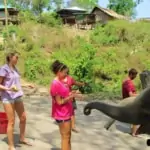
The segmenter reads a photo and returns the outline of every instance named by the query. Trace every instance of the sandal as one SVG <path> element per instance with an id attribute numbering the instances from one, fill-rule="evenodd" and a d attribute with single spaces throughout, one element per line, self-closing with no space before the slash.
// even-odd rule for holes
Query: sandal
<path id="1" fill-rule="evenodd" d="M 33 145 L 25 141 L 19 141 L 19 144 L 30 146 L 31 146 Z"/>

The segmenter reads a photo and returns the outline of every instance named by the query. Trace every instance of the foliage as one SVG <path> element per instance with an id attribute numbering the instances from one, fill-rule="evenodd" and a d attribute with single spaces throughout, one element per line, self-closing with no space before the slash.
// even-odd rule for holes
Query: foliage
<path id="1" fill-rule="evenodd" d="M 16 8 L 20 10 L 29 10 L 30 7 L 29 7 L 31 4 L 32 3 L 31 0 L 7 0 L 8 5 L 9 5 Z"/>
<path id="2" fill-rule="evenodd" d="M 17 26 L 11 25 L 8 26 L 8 36 L 6 36 L 6 30 L 3 30 L 3 36 L 5 39 L 5 50 L 16 50 L 20 53 L 20 57 L 19 68 L 26 79 L 30 80 L 43 85 L 48 85 L 53 77 L 52 73 L 49 68 L 51 64 L 54 60 L 58 59 L 66 64 L 70 69 L 70 73 L 76 80 L 81 81 L 87 82 L 88 86 L 80 89 L 81 91 L 86 93 L 95 92 L 100 92 L 107 96 L 112 96 L 112 94 L 119 95 L 121 94 L 121 84 L 123 79 L 127 76 L 126 72 L 129 68 L 134 67 L 140 72 L 146 69 L 150 69 L 150 63 L 149 59 L 150 55 L 150 46 L 149 42 L 150 40 L 150 36 L 149 23 L 140 21 L 132 23 L 125 21 L 114 21 L 110 22 L 104 26 L 98 25 L 97 24 L 96 28 L 90 31 L 78 30 L 59 25 L 59 20 L 55 20 L 55 15 L 50 13 L 46 13 L 41 15 L 42 21 L 40 24 L 37 22 L 37 18 L 29 20 L 24 21 L 21 25 Z M 0 51 L 1 61 L 1 65 L 3 62 L 4 51 Z M 136 84 L 139 90 L 140 88 L 140 82 L 137 77 Z M 11 38 L 14 32 L 16 36 L 16 39 Z M 52 16 L 47 18 L 51 20 L 46 20 L 47 16 Z M 4 47 L 1 47 L 2 50 Z"/>
<path id="3" fill-rule="evenodd" d="M 63 0 L 52 0 L 51 4 L 53 4 L 55 9 L 57 10 L 61 9 L 62 6 L 64 2 Z"/>
<path id="4" fill-rule="evenodd" d="M 13 7 L 18 8 L 18 9 L 24 11 L 28 11 L 26 10 L 34 12 L 34 14 L 38 15 L 42 13 L 44 9 L 49 9 L 51 4 L 51 0 L 8 0 L 8 4 Z"/>
<path id="5" fill-rule="evenodd" d="M 29 80 L 33 81 L 37 81 L 37 83 L 41 84 L 41 83 L 45 84 L 49 84 L 49 80 L 44 81 L 43 78 L 43 76 L 47 76 L 46 77 L 50 75 L 49 70 L 49 65 L 50 65 L 48 60 L 43 60 L 39 61 L 39 58 L 36 58 L 30 57 L 26 59 L 25 64 L 25 69 L 24 76 Z"/>
<path id="6" fill-rule="evenodd" d="M 79 6 L 87 9 L 91 9 L 95 6 L 98 5 L 98 0 L 70 0 L 68 3 L 69 6 Z"/>
<path id="7" fill-rule="evenodd" d="M 135 14 L 135 8 L 137 5 L 138 4 L 142 1 L 140 0 L 136 1 L 132 0 L 109 0 L 108 8 L 109 8 L 120 14 L 127 16 L 134 16 Z"/>
<path id="8" fill-rule="evenodd" d="M 56 17 L 58 16 L 54 13 L 46 12 L 48 13 L 42 13 L 42 14 L 38 20 L 38 22 L 39 22 L 46 25 L 53 27 L 59 26 L 62 25 L 61 19 Z"/>
<path id="9" fill-rule="evenodd" d="M 110 24 L 106 26 L 104 26 L 104 27 L 100 25 L 96 26 L 95 30 L 91 33 L 90 39 L 93 44 L 98 45 L 96 44 L 100 45 L 98 44 L 107 45 L 111 45 L 109 44 L 113 45 L 117 43 L 118 43 L 119 39 L 118 35 L 117 34 L 117 29 L 113 26 Z"/>
<path id="10" fill-rule="evenodd" d="M 63 62 L 69 66 L 69 68 L 73 68 L 70 71 L 71 75 L 73 75 L 76 80 L 84 82 L 87 82 L 89 85 L 93 83 L 92 73 L 93 61 L 96 51 L 96 50 L 92 45 L 87 43 L 84 39 L 80 37 L 76 37 L 74 40 L 74 41 L 76 44 L 74 48 L 75 48 L 73 51 L 72 47 L 67 53 L 65 48 L 63 48 L 52 55 L 52 58 L 53 60 L 58 59 Z M 84 88 L 81 88 L 82 92 L 91 92 L 91 86 L 88 86 Z"/>
<path id="11" fill-rule="evenodd" d="M 25 11 L 22 12 L 22 10 L 19 14 L 19 18 L 21 22 L 25 22 L 32 21 L 36 22 L 37 21 L 37 17 L 32 13 L 32 11 L 27 10 Z"/>
<path id="12" fill-rule="evenodd" d="M 50 0 L 32 0 L 32 9 L 34 13 L 38 15 L 42 13 L 43 11 L 43 9 L 48 9 L 50 6 Z"/>

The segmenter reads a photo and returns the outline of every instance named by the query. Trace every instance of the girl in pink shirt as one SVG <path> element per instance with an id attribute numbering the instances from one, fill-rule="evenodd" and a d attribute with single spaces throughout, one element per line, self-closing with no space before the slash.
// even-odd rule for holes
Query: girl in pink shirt
<path id="1" fill-rule="evenodd" d="M 68 71 L 67 66 L 62 63 L 58 62 L 60 61 L 55 61 L 52 65 L 52 70 L 55 75 L 55 77 L 53 81 L 52 82 L 50 89 L 50 94 L 52 98 L 52 116 L 56 121 L 58 123 L 61 136 L 61 150 L 71 150 L 71 118 L 73 109 L 72 104 L 73 97 L 74 98 L 79 96 L 75 93 L 71 93 L 70 90 L 67 85 L 64 84 L 63 81 L 66 76 Z"/>

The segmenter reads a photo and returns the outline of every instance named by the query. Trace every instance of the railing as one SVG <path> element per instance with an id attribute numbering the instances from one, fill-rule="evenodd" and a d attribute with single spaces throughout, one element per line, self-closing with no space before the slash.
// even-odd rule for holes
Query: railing
<path id="1" fill-rule="evenodd" d="M 18 16 L 13 16 L 15 15 L 11 16 L 9 14 L 8 19 L 10 21 L 18 21 Z M 5 19 L 5 17 L 1 17 L 0 15 L 0 21 L 6 20 Z"/>

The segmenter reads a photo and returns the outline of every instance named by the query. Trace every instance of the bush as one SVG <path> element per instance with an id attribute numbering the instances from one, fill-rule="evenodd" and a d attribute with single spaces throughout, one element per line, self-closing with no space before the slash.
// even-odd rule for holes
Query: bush
<path id="1" fill-rule="evenodd" d="M 27 79 L 31 81 L 35 81 L 40 84 L 41 84 L 41 83 L 45 85 L 45 84 L 49 84 L 50 80 L 47 80 L 47 77 L 46 80 L 42 78 L 45 77 L 50 76 L 50 73 L 49 68 L 50 64 L 48 60 L 41 60 L 40 62 L 38 58 L 34 58 L 30 57 L 25 61 L 25 70 L 24 75 Z"/>
<path id="2" fill-rule="evenodd" d="M 150 63 L 149 59 L 150 55 L 150 50 L 149 46 L 150 36 L 149 23 L 143 22 L 137 22 L 133 23 L 125 21 L 112 21 L 104 26 L 99 25 L 94 29 L 90 31 L 78 30 L 62 26 L 59 22 L 60 20 L 55 19 L 55 14 L 47 13 L 43 13 L 39 25 L 37 18 L 33 18 L 37 21 L 31 19 L 27 20 L 17 27 L 12 25 L 8 26 L 8 30 L 9 36 L 5 36 L 5 45 L 2 46 L 1 49 L 5 48 L 5 50 L 17 50 L 21 55 L 21 59 L 19 63 L 19 67 L 24 74 L 27 79 L 38 83 L 44 85 L 48 85 L 50 81 L 53 76 L 49 70 L 49 66 L 54 60 L 58 59 L 68 65 L 70 69 L 70 73 L 76 80 L 86 82 L 90 85 L 80 89 L 83 93 L 99 92 L 107 96 L 115 97 L 121 93 L 121 86 L 122 80 L 128 75 L 125 73 L 128 69 L 132 67 L 136 68 L 139 72 L 150 68 Z M 12 40 L 11 34 L 16 33 L 16 41 Z M 140 82 L 137 77 L 136 84 L 139 90 L 140 88 Z M 1 50 L 1 60 L 3 60 L 4 52 L 5 51 Z M 6 35 L 6 30 L 3 30 L 3 35 Z"/>
<path id="3" fill-rule="evenodd" d="M 46 25 L 47 25 L 51 27 L 57 27 L 61 25 L 62 23 L 61 24 L 61 19 L 57 18 L 56 14 L 55 13 L 45 12 L 47 13 L 43 13 L 40 17 L 39 15 L 38 22 Z"/>
<path id="4" fill-rule="evenodd" d="M 83 38 L 79 37 L 78 37 L 76 38 L 75 38 L 74 42 L 77 47 L 78 44 L 78 46 L 75 50 L 74 48 L 66 50 L 67 49 L 62 49 L 58 51 L 55 52 L 52 56 L 53 60 L 58 59 L 68 65 L 69 68 L 71 68 L 70 74 L 71 72 L 71 74 L 76 80 L 85 82 L 89 83 L 90 86 L 83 88 L 80 89 L 81 91 L 85 93 L 86 92 L 92 92 L 93 88 L 91 84 L 93 81 L 92 75 L 93 73 L 92 68 L 94 64 L 93 65 L 93 61 L 96 51 L 96 50 L 92 45 L 87 43 Z"/>
<path id="5" fill-rule="evenodd" d="M 21 23 L 27 22 L 30 21 L 36 22 L 37 21 L 37 17 L 33 14 L 34 13 L 28 10 L 26 11 L 21 11 L 19 14 L 19 18 Z"/>

